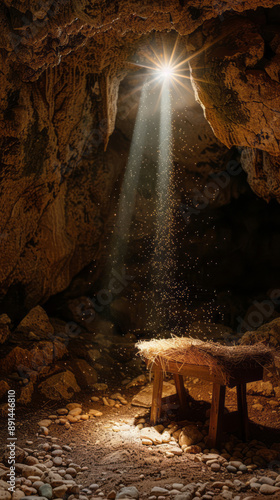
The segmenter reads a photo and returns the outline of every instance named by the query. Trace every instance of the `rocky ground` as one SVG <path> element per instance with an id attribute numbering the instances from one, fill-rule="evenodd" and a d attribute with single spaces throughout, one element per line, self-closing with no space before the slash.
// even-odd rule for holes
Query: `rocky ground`
<path id="1" fill-rule="evenodd" d="M 211 385 L 198 379 L 186 379 L 186 387 L 189 392 L 189 408 L 187 416 L 179 412 L 173 380 L 168 377 L 164 383 L 164 400 L 162 416 L 158 426 L 151 428 L 149 422 L 152 385 L 144 364 L 136 353 L 135 343 L 137 339 L 134 331 L 120 336 L 112 322 L 95 314 L 93 323 L 86 320 L 90 305 L 85 297 L 69 302 L 63 319 L 49 318 L 43 308 L 38 305 L 15 327 L 6 314 L 0 316 L 1 363 L 0 368 L 0 409 L 1 427 L 0 500 L 40 499 L 87 500 L 102 497 L 112 500 L 120 498 L 136 498 L 183 500 L 204 499 L 247 500 L 269 495 L 280 499 L 280 409 L 279 359 L 276 355 L 276 367 L 265 370 L 264 381 L 247 384 L 250 421 L 251 441 L 245 444 L 232 434 L 225 434 L 221 450 L 206 449 L 211 395 Z M 238 340 L 246 344 L 256 340 L 275 347 L 280 343 L 280 319 L 276 318 L 256 331 L 237 338 L 230 328 L 220 325 L 197 323 L 193 333 L 203 339 L 209 338 L 229 344 Z M 9 491 L 7 442 L 8 434 L 8 410 L 7 395 L 9 390 L 16 390 L 16 435 L 17 439 L 16 466 L 16 492 Z M 226 411 L 236 410 L 236 394 L 233 388 L 227 391 Z M 120 310 L 119 317 L 123 320 L 127 318 Z"/>
<path id="2" fill-rule="evenodd" d="M 254 394 L 248 396 L 251 421 L 251 441 L 243 444 L 236 436 L 226 435 L 222 450 L 210 450 L 205 448 L 204 440 L 207 434 L 207 417 L 209 412 L 211 385 L 194 379 L 187 380 L 191 401 L 188 419 L 178 414 L 176 400 L 169 395 L 175 387 L 170 380 L 166 381 L 164 389 L 166 396 L 161 425 L 151 428 L 148 421 L 149 409 L 134 404 L 148 405 L 151 391 L 149 381 L 143 375 L 130 382 L 109 387 L 104 384 L 96 384 L 90 392 L 82 393 L 71 402 L 36 401 L 25 409 L 19 405 L 17 409 L 16 491 L 11 495 L 7 489 L 8 455 L 5 446 L 7 438 L 7 420 L 3 417 L 1 427 L 2 463 L 0 467 L 0 500 L 42 497 L 41 500 L 63 498 L 85 500 L 96 498 L 135 498 L 187 500 L 200 499 L 253 500 L 270 494 L 273 498 L 280 498 L 280 441 L 279 398 Z M 235 409 L 236 402 L 233 390 L 228 392 L 226 404 L 228 410 Z M 138 383 L 144 385 L 139 391 Z M 263 387 L 264 394 L 268 387 Z"/>

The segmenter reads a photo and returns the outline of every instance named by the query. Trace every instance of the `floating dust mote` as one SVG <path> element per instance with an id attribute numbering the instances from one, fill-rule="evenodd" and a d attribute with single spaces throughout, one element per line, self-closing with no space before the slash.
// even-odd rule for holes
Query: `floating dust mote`
<path id="1" fill-rule="evenodd" d="M 187 364 L 205 366 L 209 367 L 210 373 L 222 376 L 225 384 L 229 381 L 232 369 L 245 368 L 253 368 L 259 366 L 273 365 L 274 359 L 272 350 L 262 344 L 258 344 L 250 346 L 226 346 L 209 341 L 205 342 L 188 337 L 173 337 L 169 339 L 156 339 L 148 341 L 141 341 L 137 343 L 137 347 L 141 356 L 149 362 L 149 366 L 156 362 L 160 364 L 164 372 L 168 362 L 174 362 L 182 365 Z"/>

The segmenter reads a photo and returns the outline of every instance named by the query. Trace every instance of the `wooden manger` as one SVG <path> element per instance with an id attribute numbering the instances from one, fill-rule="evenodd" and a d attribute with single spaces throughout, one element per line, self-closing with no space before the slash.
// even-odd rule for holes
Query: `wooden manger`
<path id="1" fill-rule="evenodd" d="M 243 441 L 248 439 L 248 417 L 246 393 L 246 383 L 263 379 L 263 366 L 273 364 L 273 352 L 262 344 L 251 346 L 226 346 L 212 342 L 205 342 L 195 339 L 175 337 L 170 339 L 162 339 L 139 342 L 137 346 L 141 355 L 145 360 L 148 366 L 154 373 L 153 392 L 150 419 L 151 425 L 155 425 L 160 417 L 163 381 L 164 373 L 172 373 L 180 405 L 185 412 L 188 408 L 187 396 L 184 384 L 184 376 L 193 377 L 209 381 L 213 383 L 208 441 L 207 445 L 211 448 L 216 448 L 220 445 L 223 431 L 227 427 L 232 431 L 240 429 Z M 237 394 L 237 411 L 225 415 L 225 403 L 226 387 L 232 388 L 236 386 Z"/>

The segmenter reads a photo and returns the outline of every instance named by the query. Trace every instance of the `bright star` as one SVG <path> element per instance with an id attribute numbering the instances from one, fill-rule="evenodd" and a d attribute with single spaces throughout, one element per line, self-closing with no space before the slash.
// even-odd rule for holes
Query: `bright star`
<path id="1" fill-rule="evenodd" d="M 164 78 L 165 79 L 170 79 L 172 76 L 174 71 L 172 66 L 168 65 L 166 66 L 162 66 L 159 70 L 160 76 Z"/>

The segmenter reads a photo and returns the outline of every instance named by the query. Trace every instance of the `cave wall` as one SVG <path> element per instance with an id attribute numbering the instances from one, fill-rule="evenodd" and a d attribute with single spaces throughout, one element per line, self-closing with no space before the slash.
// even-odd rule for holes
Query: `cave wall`
<path id="1" fill-rule="evenodd" d="M 119 84 L 129 69 L 127 61 L 150 32 L 172 30 L 184 37 L 194 32 L 187 43 L 190 51 L 201 50 L 212 39 L 215 45 L 191 60 L 193 83 L 208 120 L 217 136 L 226 146 L 241 145 L 249 148 L 243 162 L 249 181 L 257 193 L 267 199 L 278 196 L 278 130 L 278 101 L 277 58 L 263 69 L 250 68 L 262 59 L 264 40 L 256 20 L 243 19 L 236 22 L 233 36 L 240 38 L 240 47 L 228 53 L 227 44 L 216 43 L 217 31 L 224 30 L 230 46 L 232 39 L 227 31 L 227 19 L 222 15 L 228 11 L 240 12 L 258 7 L 257 0 L 208 2 L 192 1 L 133 2 L 125 1 L 116 2 L 52 1 L 31 0 L 27 2 L 7 0 L 0 5 L 1 40 L 0 45 L 1 68 L 0 79 L 1 90 L 0 111 L 1 146 L 0 214 L 0 294 L 3 299 L 7 291 L 18 292 L 22 304 L 27 309 L 66 288 L 74 276 L 92 261 L 95 278 L 102 268 L 105 241 L 111 230 L 117 191 L 125 166 L 125 155 L 120 155 L 124 138 L 117 139 L 104 157 L 104 150 L 114 129 Z M 210 84 L 198 82 L 202 64 Z M 278 3 L 274 0 L 266 0 L 263 6 L 272 7 Z M 260 120 L 264 121 L 260 128 L 265 134 L 258 139 Z M 244 26 L 251 40 L 242 35 Z M 217 77 L 222 66 L 223 78 Z M 219 106 L 215 106 L 215 99 L 221 99 Z M 3 300 L 3 312 L 8 303 Z M 268 102 L 271 91 L 274 99 Z M 219 16 L 218 21 L 210 21 Z"/>
<path id="2" fill-rule="evenodd" d="M 57 67 L 48 69 L 34 82 L 22 82 L 9 67 L 5 66 L 6 74 L 1 76 L 2 101 L 1 144 L 1 195 L 0 199 L 1 229 L 0 247 L 1 257 L 0 282 L 2 295 L 12 286 L 20 283 L 24 290 L 25 304 L 28 308 L 67 287 L 73 276 L 92 260 L 102 260 L 102 244 L 107 233 L 113 200 L 112 196 L 113 187 L 124 166 L 108 155 L 105 162 L 102 152 L 107 132 L 107 121 L 106 112 L 101 105 L 103 97 L 101 90 L 103 75 L 94 74 L 87 61 L 81 62 L 71 55 Z M 115 75 L 113 79 L 116 93 L 121 76 Z M 117 149 L 111 156 L 119 154 Z M 109 72 L 105 78 L 111 78 Z"/>
<path id="3" fill-rule="evenodd" d="M 270 10 L 262 9 L 247 12 L 243 17 L 233 14 L 207 22 L 188 38 L 189 51 L 199 54 L 190 61 L 192 81 L 198 100 L 203 107 L 205 115 L 212 127 L 216 136 L 229 147 L 236 145 L 243 147 L 242 164 L 248 175 L 248 181 L 255 192 L 268 201 L 273 198 L 280 199 L 279 167 L 280 157 L 279 152 L 280 130 L 280 84 L 279 75 L 280 31 L 279 27 L 280 13 L 278 7 Z"/>

